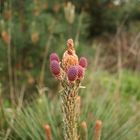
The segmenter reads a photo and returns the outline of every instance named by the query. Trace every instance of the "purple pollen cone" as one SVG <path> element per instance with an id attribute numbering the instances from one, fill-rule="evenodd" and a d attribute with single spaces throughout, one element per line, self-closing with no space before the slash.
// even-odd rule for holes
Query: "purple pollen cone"
<path id="1" fill-rule="evenodd" d="M 60 73 L 60 67 L 59 63 L 55 60 L 52 60 L 50 64 L 50 68 L 52 73 L 56 76 L 58 76 Z"/>
<path id="2" fill-rule="evenodd" d="M 76 66 L 73 66 L 68 69 L 68 74 L 67 72 L 68 76 L 68 80 L 71 82 L 77 79 L 78 74 L 78 70 Z"/>
<path id="3" fill-rule="evenodd" d="M 79 79 L 83 78 L 84 74 L 84 70 L 82 66 L 78 65 L 77 67 L 78 71 L 78 77 Z"/>
<path id="4" fill-rule="evenodd" d="M 81 57 L 79 63 L 79 65 L 83 67 L 84 68 L 86 68 L 88 64 L 87 63 L 87 59 L 85 57 Z"/>
<path id="5" fill-rule="evenodd" d="M 50 62 L 54 60 L 56 60 L 58 63 L 60 61 L 58 55 L 55 53 L 51 53 L 50 58 Z"/>

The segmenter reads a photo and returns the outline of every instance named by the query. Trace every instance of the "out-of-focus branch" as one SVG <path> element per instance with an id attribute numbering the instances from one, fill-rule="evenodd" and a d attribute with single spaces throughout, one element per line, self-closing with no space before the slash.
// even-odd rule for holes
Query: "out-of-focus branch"
<path id="1" fill-rule="evenodd" d="M 50 34 L 48 38 L 48 40 L 46 44 L 44 53 L 42 65 L 39 79 L 39 87 L 42 87 L 44 84 L 44 82 L 45 70 L 47 58 L 49 47 L 50 47 L 53 36 L 53 28 L 55 24 L 55 22 L 53 22 L 50 28 Z"/>

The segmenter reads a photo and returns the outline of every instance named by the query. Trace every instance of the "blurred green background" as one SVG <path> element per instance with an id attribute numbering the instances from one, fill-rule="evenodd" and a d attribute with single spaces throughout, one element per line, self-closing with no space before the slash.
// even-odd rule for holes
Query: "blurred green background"
<path id="1" fill-rule="evenodd" d="M 91 140 L 94 125 L 93 121 L 97 118 L 103 120 L 104 125 L 102 139 L 105 140 L 140 140 L 140 113 L 138 109 L 140 102 L 140 21 L 140 0 L 73 0 L 71 1 L 63 0 L 0 0 L 0 139 L 5 140 L 9 139 L 14 140 L 41 140 L 46 139 L 42 125 L 47 122 L 51 124 L 54 139 L 62 139 L 62 135 L 58 128 L 61 127 L 61 122 L 60 107 L 55 108 L 55 103 L 59 104 L 59 98 L 57 94 L 61 87 L 51 74 L 49 66 L 49 56 L 52 51 L 58 53 L 61 58 L 66 47 L 66 43 L 67 39 L 71 38 L 75 41 L 75 46 L 78 56 L 86 56 L 89 64 L 83 84 L 87 88 L 80 91 L 80 96 L 83 97 L 82 105 L 81 121 L 86 119 L 89 126 L 89 140 Z M 32 124 L 36 125 L 32 128 Z"/>

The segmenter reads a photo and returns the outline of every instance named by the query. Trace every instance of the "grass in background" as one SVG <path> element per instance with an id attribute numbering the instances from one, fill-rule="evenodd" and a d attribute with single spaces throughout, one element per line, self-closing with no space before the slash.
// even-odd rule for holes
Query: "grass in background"
<path id="1" fill-rule="evenodd" d="M 126 90 L 116 90 L 117 86 L 116 80 L 117 80 L 116 76 L 113 77 L 106 73 L 99 71 L 97 72 L 89 72 L 87 76 L 85 81 L 86 89 L 82 90 L 80 94 L 82 98 L 81 111 L 79 122 L 87 121 L 88 127 L 88 139 L 91 140 L 93 135 L 94 131 L 95 120 L 101 119 L 103 123 L 103 131 L 101 139 L 104 140 L 139 140 L 140 135 L 139 132 L 140 127 L 140 123 L 139 116 L 140 118 L 140 113 L 138 112 L 139 104 L 135 99 L 135 95 L 131 95 L 131 100 L 126 100 L 126 96 L 120 93 Z M 22 108 L 18 110 L 12 110 L 12 113 L 6 113 L 8 120 L 9 126 L 11 126 L 11 132 L 9 136 L 12 140 L 18 139 L 23 140 L 45 140 L 45 133 L 43 127 L 47 122 L 51 127 L 54 140 L 59 140 L 63 139 L 62 136 L 62 126 L 61 113 L 59 98 L 56 96 L 52 98 L 49 97 L 50 93 L 48 91 L 46 94 L 42 94 L 35 100 L 27 106 L 22 106 Z M 14 120 L 13 118 L 14 125 L 11 125 L 11 120 L 13 115 L 15 115 Z M 124 75 L 125 80 L 129 79 L 125 74 L 127 75 L 126 71 Z M 137 76 L 131 76 L 135 79 Z M 123 82 L 122 85 L 123 88 Z"/>

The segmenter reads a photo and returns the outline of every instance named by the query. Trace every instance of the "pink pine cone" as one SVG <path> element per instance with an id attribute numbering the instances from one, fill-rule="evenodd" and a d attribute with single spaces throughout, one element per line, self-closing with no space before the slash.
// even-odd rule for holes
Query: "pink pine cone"
<path id="1" fill-rule="evenodd" d="M 58 76 L 60 73 L 60 67 L 59 63 L 55 60 L 52 60 L 50 63 L 50 68 L 52 73 L 56 76 Z"/>
<path id="2" fill-rule="evenodd" d="M 84 77 L 84 70 L 82 66 L 78 65 L 77 67 L 78 73 L 78 79 L 80 79 Z"/>
<path id="3" fill-rule="evenodd" d="M 67 75 L 68 73 L 67 77 L 68 75 L 68 80 L 71 82 L 75 81 L 77 78 L 78 74 L 78 70 L 76 66 L 71 66 L 68 70 L 68 71 Z"/>
<path id="4" fill-rule="evenodd" d="M 87 61 L 88 60 L 84 57 L 81 57 L 79 61 L 79 65 L 83 67 L 84 68 L 86 68 L 88 64 Z"/>
<path id="5" fill-rule="evenodd" d="M 50 58 L 50 62 L 54 60 L 56 60 L 58 63 L 60 61 L 58 55 L 55 53 L 51 53 Z"/>

